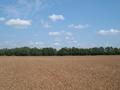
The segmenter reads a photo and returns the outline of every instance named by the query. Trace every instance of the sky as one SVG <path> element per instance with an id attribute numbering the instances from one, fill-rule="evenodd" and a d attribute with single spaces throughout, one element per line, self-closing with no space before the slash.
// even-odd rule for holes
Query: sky
<path id="1" fill-rule="evenodd" d="M 39 47 L 37 48 L 50 47 L 58 48 L 67 47 L 75 47 L 84 48 L 99 47 L 103 46 L 104 47 L 110 46 L 115 47 L 120 47 L 120 0 L 0 0 L 0 48 L 6 48 L 25 47 L 23 46 L 32 47 Z"/>

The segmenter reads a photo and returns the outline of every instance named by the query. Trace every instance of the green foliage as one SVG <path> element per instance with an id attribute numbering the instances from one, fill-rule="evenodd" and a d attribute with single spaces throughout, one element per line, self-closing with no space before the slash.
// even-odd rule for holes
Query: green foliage
<path id="1" fill-rule="evenodd" d="M 105 48 L 102 47 L 98 48 L 97 47 L 93 48 L 78 48 L 72 47 L 74 48 L 70 48 L 64 47 L 66 48 L 62 48 L 59 50 L 57 50 L 53 48 L 40 48 L 42 49 L 36 48 L 23 47 L 21 48 L 7 49 L 8 48 L 0 49 L 0 56 L 58 56 L 56 55 L 61 56 L 75 56 L 90 55 L 120 55 L 120 48 L 107 47 Z"/>
<path id="2" fill-rule="evenodd" d="M 72 55 L 70 54 L 71 52 L 70 48 L 63 48 L 59 50 L 58 49 L 57 55 L 63 56 L 66 55 L 67 56 L 68 55 Z"/>

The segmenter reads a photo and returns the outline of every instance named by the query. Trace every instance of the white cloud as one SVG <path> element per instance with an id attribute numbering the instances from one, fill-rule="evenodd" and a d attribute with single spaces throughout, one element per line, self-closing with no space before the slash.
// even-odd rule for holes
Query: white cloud
<path id="1" fill-rule="evenodd" d="M 47 22 L 46 22 L 43 20 L 41 20 L 41 25 L 45 28 L 50 28 L 52 26 Z"/>
<path id="2" fill-rule="evenodd" d="M 76 44 L 77 43 L 79 42 L 75 40 L 71 41 Z"/>
<path id="3" fill-rule="evenodd" d="M 13 27 L 17 27 L 21 28 L 26 27 L 31 25 L 31 21 L 30 20 L 18 19 L 20 18 L 16 19 L 11 19 L 6 22 L 6 25 L 13 26 Z"/>
<path id="4" fill-rule="evenodd" d="M 56 46 L 60 46 L 60 43 L 56 42 L 53 44 Z"/>
<path id="5" fill-rule="evenodd" d="M 21 5 L 25 6 L 28 10 L 30 9 L 34 9 L 35 12 L 39 11 L 39 10 L 45 6 L 43 4 L 44 0 L 18 0 L 18 4 Z"/>
<path id="6" fill-rule="evenodd" d="M 4 17 L 0 17 L 0 21 L 5 21 L 5 18 Z"/>
<path id="7" fill-rule="evenodd" d="M 62 20 L 63 21 L 65 19 L 63 15 L 58 15 L 54 14 L 50 16 L 49 15 L 49 19 L 53 21 L 54 22 Z"/>
<path id="8" fill-rule="evenodd" d="M 112 29 L 108 30 L 100 30 L 98 33 L 98 34 L 103 35 L 115 35 L 119 33 L 120 33 L 120 30 L 115 29 Z"/>
<path id="9" fill-rule="evenodd" d="M 49 3 L 45 0 L 15 0 L 14 3 L 12 3 L 4 5 L 0 4 L 0 6 L 2 9 L 1 8 L 0 12 L 9 16 L 16 17 L 27 17 L 31 15 L 32 16 L 37 16 L 39 12 L 45 8 L 48 4 Z"/>
<path id="10" fill-rule="evenodd" d="M 49 32 L 48 34 L 51 36 L 60 36 L 60 32 Z"/>
<path id="11" fill-rule="evenodd" d="M 69 37 L 65 37 L 66 40 L 69 40 L 71 38 Z"/>
<path id="12" fill-rule="evenodd" d="M 70 32 L 69 32 L 64 33 L 68 36 L 72 36 L 73 34 Z"/>
<path id="13" fill-rule="evenodd" d="M 61 33 L 66 36 L 73 36 L 73 33 L 71 32 L 67 32 L 63 30 L 62 29 Z"/>
<path id="14" fill-rule="evenodd" d="M 55 32 L 49 32 L 49 35 L 54 37 L 53 38 L 53 39 L 55 43 L 52 44 L 55 46 L 67 45 L 70 46 L 74 44 L 74 45 L 78 43 L 77 42 L 74 38 L 74 36 L 72 32 L 68 32 L 61 30 L 63 31 Z"/>
<path id="15" fill-rule="evenodd" d="M 68 28 L 76 29 L 80 29 L 79 30 L 88 28 L 90 26 L 87 24 L 83 25 L 81 24 L 77 25 L 71 24 L 72 25 L 68 25 Z"/>
<path id="16" fill-rule="evenodd" d="M 30 41 L 29 44 L 34 46 L 35 45 L 44 45 L 44 43 L 39 41 Z"/>

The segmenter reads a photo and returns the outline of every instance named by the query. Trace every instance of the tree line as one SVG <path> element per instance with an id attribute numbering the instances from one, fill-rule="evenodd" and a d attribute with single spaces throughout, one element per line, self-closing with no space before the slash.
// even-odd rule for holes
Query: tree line
<path id="1" fill-rule="evenodd" d="M 66 48 L 62 48 L 58 50 L 54 48 L 32 48 L 26 47 L 23 47 L 19 48 L 15 48 L 11 49 L 3 48 L 5 49 L 0 49 L 0 56 L 76 56 L 91 55 L 120 55 L 120 48 L 106 47 L 101 47 L 97 48 L 99 47 L 91 48 L 78 48 L 74 47 L 70 48 L 64 47 Z"/>

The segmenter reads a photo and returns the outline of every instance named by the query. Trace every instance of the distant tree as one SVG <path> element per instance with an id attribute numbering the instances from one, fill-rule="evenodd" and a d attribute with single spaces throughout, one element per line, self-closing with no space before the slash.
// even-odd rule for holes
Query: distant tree
<path id="1" fill-rule="evenodd" d="M 70 48 L 68 48 L 64 47 L 66 48 L 61 48 L 57 53 L 57 55 L 64 56 L 71 55 L 71 53 L 72 53 Z"/>
<path id="2" fill-rule="evenodd" d="M 64 47 L 66 48 L 62 48 L 59 50 L 57 50 L 53 48 L 34 48 L 24 47 L 20 47 L 22 48 L 18 48 L 8 49 L 6 48 L 0 49 L 0 56 L 53 56 L 57 55 L 62 56 L 66 56 L 70 55 L 71 56 L 75 56 L 80 55 L 78 56 L 87 55 L 120 55 L 120 48 L 106 47 L 105 48 L 101 47 L 97 48 L 99 47 L 89 48 L 78 48 L 74 47 L 70 48 Z"/>
<path id="3" fill-rule="evenodd" d="M 71 53 L 70 55 L 80 55 L 80 51 L 79 48 L 78 48 L 72 47 L 74 48 L 69 49 Z"/>
<path id="4" fill-rule="evenodd" d="M 45 56 L 53 56 L 57 54 L 57 53 L 56 49 L 50 48 L 43 48 L 42 51 L 42 55 Z"/>
<path id="5" fill-rule="evenodd" d="M 33 56 L 42 56 L 42 49 L 35 48 L 31 48 L 30 51 L 30 55 Z"/>
<path id="6" fill-rule="evenodd" d="M 120 49 L 116 48 L 115 47 L 112 54 L 115 55 L 120 55 Z"/>

